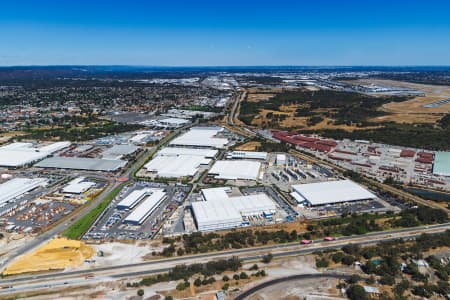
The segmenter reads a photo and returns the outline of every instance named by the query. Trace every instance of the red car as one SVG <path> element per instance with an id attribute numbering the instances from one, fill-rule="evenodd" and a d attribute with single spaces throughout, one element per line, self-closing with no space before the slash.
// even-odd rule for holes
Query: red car
<path id="1" fill-rule="evenodd" d="M 327 236 L 329 237 L 325 237 L 324 240 L 325 241 L 332 241 L 335 239 L 333 237 Z"/>
<path id="2" fill-rule="evenodd" d="M 301 244 L 310 244 L 313 242 L 310 240 L 303 240 L 302 239 Z"/>

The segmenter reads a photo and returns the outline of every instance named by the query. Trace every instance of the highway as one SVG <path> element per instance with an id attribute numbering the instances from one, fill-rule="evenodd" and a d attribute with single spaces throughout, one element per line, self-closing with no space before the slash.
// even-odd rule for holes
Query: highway
<path id="1" fill-rule="evenodd" d="M 381 232 L 376 232 L 361 236 L 340 237 L 335 240 L 330 242 L 316 241 L 309 245 L 302 245 L 298 243 L 292 243 L 271 245 L 259 247 L 239 249 L 178 257 L 148 261 L 140 263 L 103 267 L 92 269 L 73 271 L 9 277 L 0 280 L 0 287 L 13 287 L 0 290 L 0 295 L 12 293 L 19 291 L 30 291 L 35 290 L 37 286 L 41 286 L 45 288 L 49 286 L 55 286 L 55 282 L 64 281 L 63 287 L 72 287 L 88 283 L 92 280 L 83 279 L 87 275 L 94 274 L 94 278 L 108 281 L 120 279 L 132 279 L 168 271 L 175 266 L 181 264 L 204 263 L 211 260 L 228 258 L 232 256 L 237 256 L 244 261 L 249 261 L 260 260 L 262 256 L 270 252 L 275 257 L 285 257 L 308 254 L 318 251 L 337 249 L 349 244 L 362 245 L 367 245 L 385 241 L 400 239 L 410 239 L 418 237 L 423 233 L 438 233 L 450 229 L 450 223 L 442 224 L 403 229 Z"/>

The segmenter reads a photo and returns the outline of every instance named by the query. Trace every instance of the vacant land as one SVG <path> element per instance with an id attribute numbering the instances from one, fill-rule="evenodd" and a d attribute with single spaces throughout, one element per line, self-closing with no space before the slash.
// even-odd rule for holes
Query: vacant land
<path id="1" fill-rule="evenodd" d="M 352 83 L 367 85 L 367 84 L 371 84 L 387 86 L 403 87 L 421 91 L 426 94 L 423 96 L 418 96 L 403 102 L 392 102 L 384 104 L 380 107 L 380 110 L 389 113 L 388 115 L 377 117 L 371 121 L 391 121 L 399 123 L 435 123 L 442 118 L 445 114 L 450 113 L 450 103 L 444 104 L 440 106 L 427 108 L 422 106 L 450 98 L 450 87 L 441 85 L 430 85 L 411 83 L 389 80 L 367 79 L 361 79 L 363 80 L 352 81 Z"/>
<path id="2" fill-rule="evenodd" d="M 445 104 L 437 107 L 427 108 L 421 106 L 450 97 L 450 88 L 445 86 L 430 86 L 406 83 L 397 84 L 390 81 L 360 81 L 359 84 L 377 83 L 381 85 L 402 86 L 418 90 L 422 87 L 426 95 L 422 97 L 414 97 L 382 95 L 373 96 L 359 93 L 325 90 L 314 91 L 302 89 L 278 92 L 271 98 L 257 102 L 241 101 L 239 118 L 248 125 L 270 129 L 278 129 L 308 133 L 316 133 L 330 138 L 341 139 L 345 138 L 356 139 L 365 139 L 384 143 L 430 149 L 445 150 L 450 147 L 450 104 Z M 246 97 L 251 97 L 251 90 Z"/>
<path id="3" fill-rule="evenodd" d="M 18 258 L 18 259 L 5 269 L 2 275 L 11 275 L 25 273 L 64 269 L 64 268 L 77 266 L 83 263 L 85 259 L 91 258 L 94 254 L 94 249 L 80 241 L 69 240 L 64 238 L 52 240 L 43 246 L 31 253 Z"/>

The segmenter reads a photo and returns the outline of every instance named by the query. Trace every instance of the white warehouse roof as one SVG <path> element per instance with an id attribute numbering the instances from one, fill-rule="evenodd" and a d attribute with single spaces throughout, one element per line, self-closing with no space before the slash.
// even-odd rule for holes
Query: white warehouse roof
<path id="1" fill-rule="evenodd" d="M 14 178 L 0 185 L 0 207 L 5 205 L 6 203 L 11 201 L 17 197 L 23 195 L 23 194 L 32 190 L 40 186 L 44 186 L 47 182 L 47 180 L 42 178 L 31 179 L 25 178 Z"/>
<path id="2" fill-rule="evenodd" d="M 340 180 L 336 181 L 330 181 L 315 183 L 293 185 L 293 190 L 312 205 L 321 205 L 353 201 L 378 198 L 377 196 L 361 186 L 350 180 Z"/>
<path id="3" fill-rule="evenodd" d="M 267 158 L 267 152 L 263 152 L 247 151 L 232 151 L 227 154 L 227 155 L 229 158 L 236 159 L 255 159 L 266 160 Z"/>
<path id="4" fill-rule="evenodd" d="M 204 156 L 181 155 L 175 156 L 160 156 L 158 155 L 149 162 L 144 166 L 149 172 L 156 172 L 159 177 L 174 178 L 189 176 L 194 176 L 197 172 L 200 165 L 205 164 L 209 164 L 211 160 L 203 157 Z"/>
<path id="5" fill-rule="evenodd" d="M 138 225 L 141 224 L 150 216 L 166 197 L 166 193 L 161 189 L 151 189 L 152 194 L 149 196 L 134 209 L 131 214 L 126 217 L 123 222 L 125 223 L 129 223 Z"/>
<path id="6" fill-rule="evenodd" d="M 241 216 L 247 216 L 259 214 L 266 212 L 274 212 L 277 208 L 276 204 L 266 194 L 262 193 L 250 195 L 230 197 L 228 194 L 230 187 L 218 187 L 220 188 L 202 189 L 202 194 L 205 201 L 196 202 L 192 203 L 192 207 L 199 231 L 217 230 L 237 227 L 241 225 L 243 220 Z"/>
<path id="7" fill-rule="evenodd" d="M 63 189 L 62 191 L 63 193 L 74 194 L 80 194 L 86 191 L 92 187 L 96 185 L 94 182 L 86 181 L 85 179 L 87 178 L 83 177 L 79 177 L 75 179 L 74 179 L 67 184 Z"/>
<path id="8" fill-rule="evenodd" d="M 224 138 L 219 138 L 215 137 L 219 132 L 223 131 L 223 127 L 194 127 L 185 133 L 174 139 L 170 143 L 170 145 L 193 146 L 203 147 L 220 148 L 224 148 L 227 143 L 228 143 L 228 139 Z"/>
<path id="9" fill-rule="evenodd" d="M 117 208 L 120 209 L 131 209 L 135 207 L 143 198 L 147 196 L 151 193 L 151 189 L 146 189 L 134 190 L 118 203 Z"/>
<path id="10" fill-rule="evenodd" d="M 55 152 L 67 147 L 72 143 L 68 142 L 57 142 L 40 148 L 36 148 L 30 143 L 14 143 L 4 146 L 0 147 L 0 166 L 11 167 L 20 167 L 40 160 L 50 155 Z"/>
<path id="11" fill-rule="evenodd" d="M 239 179 L 246 180 L 256 180 L 258 177 L 261 165 L 261 163 L 256 161 L 240 160 L 217 160 L 208 173 L 215 176 L 215 178 L 222 179 L 226 179 L 235 180 Z"/>
<path id="12" fill-rule="evenodd" d="M 202 156 L 208 158 L 213 158 L 217 155 L 218 151 L 219 150 L 209 149 L 197 149 L 193 148 L 173 147 L 166 147 L 158 151 L 157 155 L 170 156 L 185 155 L 198 156 Z"/>

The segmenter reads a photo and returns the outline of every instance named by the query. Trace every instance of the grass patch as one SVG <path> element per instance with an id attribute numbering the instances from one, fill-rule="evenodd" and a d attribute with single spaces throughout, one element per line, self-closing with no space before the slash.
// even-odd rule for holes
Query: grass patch
<path id="1" fill-rule="evenodd" d="M 113 191 L 106 196 L 104 200 L 93 209 L 86 214 L 86 215 L 64 231 L 62 235 L 70 239 L 77 239 L 81 237 L 91 226 L 97 218 L 117 195 L 123 187 L 123 185 L 119 185 L 121 186 L 116 187 Z"/>

